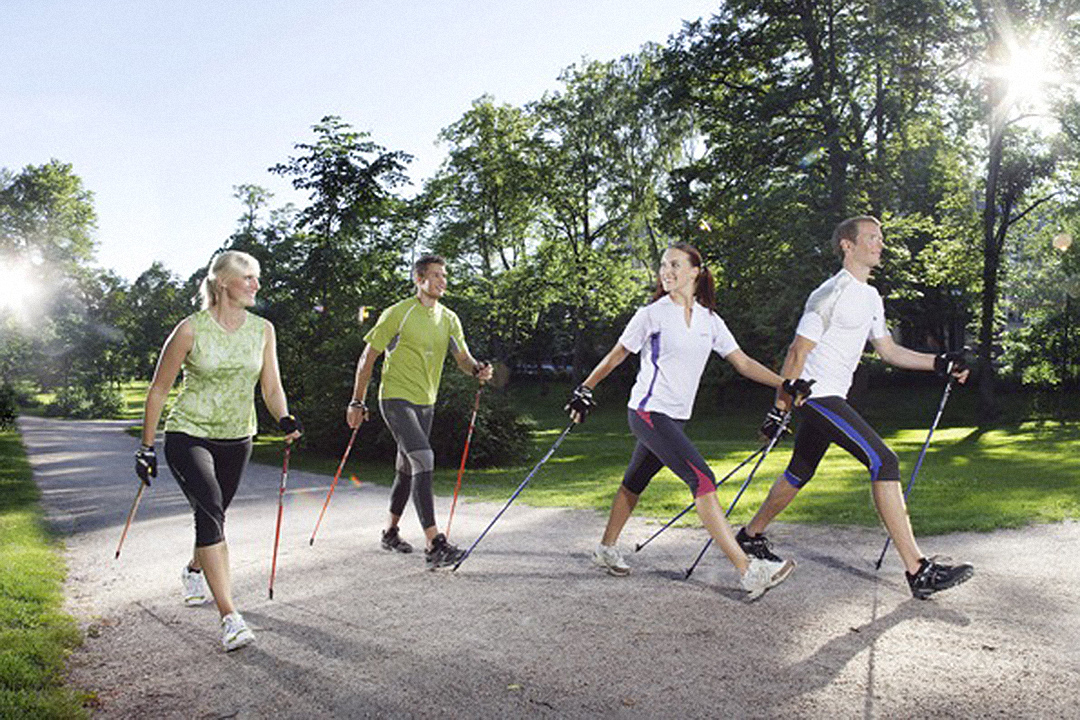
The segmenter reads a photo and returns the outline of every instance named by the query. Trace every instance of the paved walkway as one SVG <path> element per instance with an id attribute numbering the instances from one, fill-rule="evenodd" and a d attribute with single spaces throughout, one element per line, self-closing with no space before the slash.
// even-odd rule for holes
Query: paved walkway
<path id="1" fill-rule="evenodd" d="M 119 561 L 112 556 L 137 485 L 130 466 L 137 440 L 121 432 L 125 423 L 63 421 L 25 417 L 19 423 L 49 518 L 65 536 L 69 569 L 66 597 L 89 636 L 71 660 L 71 683 L 95 692 L 101 718 L 615 717 L 810 718 L 1080 718 L 1080 523 L 922 539 L 925 549 L 973 561 L 977 569 L 974 580 L 927 603 L 911 600 L 894 554 L 879 574 L 872 569 L 883 539 L 881 531 L 776 525 L 776 549 L 800 561 L 793 578 L 757 603 L 744 603 L 734 571 L 713 551 L 689 582 L 680 577 L 705 536 L 701 529 L 672 529 L 635 557 L 630 577 L 612 578 L 590 565 L 589 552 L 605 520 L 595 512 L 528 507 L 526 491 L 458 572 L 426 572 L 420 555 L 396 556 L 379 550 L 377 539 L 387 504 L 388 488 L 340 483 L 314 547 L 307 544 L 330 478 L 291 471 L 274 601 L 267 594 L 280 468 L 251 466 L 229 516 L 228 530 L 238 603 L 258 635 L 257 644 L 231 654 L 221 652 L 214 606 L 187 608 L 180 603 L 179 572 L 194 538 L 186 502 L 166 471 L 145 495 Z M 500 504 L 459 503 L 453 529 L 457 543 L 471 542 L 500 508 Z M 646 538 L 657 526 L 633 518 L 624 535 L 624 547 Z M 402 534 L 417 542 L 421 534 L 410 512 Z M 445 519 L 450 499 L 437 499 L 438 516 Z"/>

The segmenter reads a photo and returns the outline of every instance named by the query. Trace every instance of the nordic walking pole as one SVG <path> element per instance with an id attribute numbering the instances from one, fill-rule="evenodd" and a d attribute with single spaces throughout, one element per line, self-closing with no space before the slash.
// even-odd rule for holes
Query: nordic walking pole
<path id="1" fill-rule="evenodd" d="M 636 544 L 635 549 L 635 553 L 641 550 L 664 531 L 686 514 L 696 507 L 696 503 L 692 502 L 651 536 L 643 542 Z M 765 447 L 764 445 L 742 461 L 723 478 L 717 484 L 718 487 L 723 484 L 734 474 L 758 455 L 764 451 Z"/>
<path id="2" fill-rule="evenodd" d="M 283 499 L 287 481 L 288 466 L 291 450 L 291 442 L 286 441 L 281 479 L 279 486 L 279 497 L 277 514 L 275 535 L 272 558 L 272 565 L 269 583 L 269 599 L 273 600 L 273 593 L 274 581 L 276 573 L 276 564 L 283 514 Z"/>
<path id="3" fill-rule="evenodd" d="M 119 559 L 122 547 L 140 501 L 143 491 L 148 484 L 140 480 L 139 487 L 131 507 L 127 516 L 127 519 L 115 553 L 114 559 Z"/>
<path id="4" fill-rule="evenodd" d="M 934 432 L 941 418 L 953 385 L 953 380 L 950 375 L 945 387 L 937 412 L 921 450 L 903 495 L 905 503 L 926 454 Z M 887 536 L 886 540 L 880 555 L 875 565 L 875 570 L 879 570 L 891 541 L 891 536 Z"/>
<path id="5" fill-rule="evenodd" d="M 462 455 L 450 512 L 445 534 L 448 540 L 450 536 L 450 530 L 455 510 L 463 474 L 478 411 L 479 403 L 484 386 L 482 382 L 476 392 L 473 410 L 469 425 Z"/>
<path id="6" fill-rule="evenodd" d="M 752 469 L 725 513 L 725 518 L 730 516 L 737 503 L 751 482 L 757 470 L 773 448 L 786 431 L 791 418 L 792 407 L 785 411 L 780 425 L 775 434 L 764 448 L 763 453 Z M 712 543 L 712 538 L 710 537 L 692 564 L 685 572 L 684 579 L 689 579 Z"/>
<path id="7" fill-rule="evenodd" d="M 337 469 L 333 479 L 327 496 L 310 539 L 309 546 L 314 544 L 315 537 L 334 491 L 337 482 L 345 465 L 361 424 L 358 424 L 352 431 L 349 441 Z"/>
<path id="8" fill-rule="evenodd" d="M 552 455 L 575 425 L 572 421 L 560 435 L 551 447 L 521 483 L 503 507 L 452 568 L 453 572 L 457 570 L 460 566 L 471 554 L 474 549 L 522 491 L 540 468 Z"/>

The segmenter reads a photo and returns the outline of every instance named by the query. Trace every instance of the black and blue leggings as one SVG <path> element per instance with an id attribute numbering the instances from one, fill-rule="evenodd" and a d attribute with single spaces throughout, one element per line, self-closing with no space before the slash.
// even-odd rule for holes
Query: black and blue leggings
<path id="1" fill-rule="evenodd" d="M 629 409 L 628 422 L 631 430 L 638 441 L 621 484 L 634 495 L 640 495 L 654 476 L 665 465 L 689 486 L 695 498 L 716 491 L 715 476 L 704 459 L 684 433 L 685 420 L 675 420 L 661 413 Z"/>
<path id="2" fill-rule="evenodd" d="M 243 472 L 252 452 L 252 441 L 250 437 L 220 440 L 197 437 L 180 432 L 166 432 L 163 452 L 169 468 L 194 511 L 196 538 L 196 548 L 218 544 L 224 540 L 225 513 L 238 488 Z"/>
<path id="3" fill-rule="evenodd" d="M 400 517 L 411 493 L 421 526 L 425 530 L 435 525 L 433 489 L 432 485 L 435 456 L 430 444 L 430 435 L 434 413 L 433 406 L 415 404 L 403 399 L 381 399 L 380 411 L 397 444 L 397 454 L 395 480 L 391 492 L 390 511 L 392 515 Z"/>
<path id="4" fill-rule="evenodd" d="M 812 478 L 821 459 L 832 442 L 837 443 L 869 469 L 871 481 L 896 481 L 900 479 L 897 455 L 887 446 L 873 429 L 841 396 L 830 396 L 807 400 L 801 407 L 801 422 L 795 438 L 793 454 L 783 477 L 794 487 L 801 488 Z"/>

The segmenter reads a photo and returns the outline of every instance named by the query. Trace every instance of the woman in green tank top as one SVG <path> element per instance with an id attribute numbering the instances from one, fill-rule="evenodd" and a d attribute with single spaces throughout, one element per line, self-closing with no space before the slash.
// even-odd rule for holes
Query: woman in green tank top
<path id="1" fill-rule="evenodd" d="M 181 390 L 165 424 L 165 455 L 168 466 L 193 508 L 196 536 L 194 555 L 182 572 L 185 605 L 209 603 L 211 593 L 221 616 L 223 645 L 228 652 L 249 643 L 255 638 L 233 603 L 224 528 L 225 512 L 236 491 L 251 451 L 251 439 L 257 429 L 253 387 L 259 383 L 264 401 L 291 443 L 303 432 L 300 423 L 288 411 L 287 399 L 280 378 L 273 324 L 249 312 L 259 288 L 259 264 L 252 256 L 238 251 L 226 251 L 213 258 L 201 289 L 202 309 L 181 321 L 165 342 L 145 403 L 142 445 L 136 456 L 136 472 L 145 483 L 158 472 L 153 440 L 167 396 L 182 368 L 183 374 Z"/>

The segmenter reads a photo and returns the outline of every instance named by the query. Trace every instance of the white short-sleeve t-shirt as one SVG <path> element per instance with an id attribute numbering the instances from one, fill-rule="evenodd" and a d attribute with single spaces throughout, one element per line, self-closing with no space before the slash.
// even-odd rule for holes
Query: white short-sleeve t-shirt
<path id="1" fill-rule="evenodd" d="M 693 306 L 690 325 L 685 322 L 684 308 L 666 296 L 638 310 L 624 330 L 618 342 L 629 351 L 640 355 L 640 368 L 627 405 L 632 409 L 662 413 L 674 419 L 683 420 L 690 418 L 699 383 L 710 353 L 715 350 L 722 358 L 739 349 L 737 342 L 720 316 L 695 302 Z"/>
<path id="2" fill-rule="evenodd" d="M 883 301 L 875 288 L 857 279 L 847 269 L 842 269 L 810 294 L 797 328 L 797 334 L 817 344 L 807 357 L 801 378 L 816 380 L 813 390 L 814 397 L 839 396 L 845 398 L 867 342 L 887 335 Z"/>

